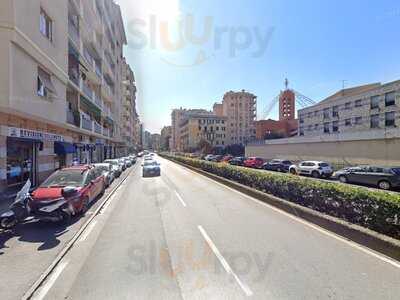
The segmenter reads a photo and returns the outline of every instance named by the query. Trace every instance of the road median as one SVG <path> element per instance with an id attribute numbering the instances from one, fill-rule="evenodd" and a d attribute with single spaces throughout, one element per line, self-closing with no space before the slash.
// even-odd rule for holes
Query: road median
<path id="1" fill-rule="evenodd" d="M 189 164 L 185 159 L 163 155 L 161 156 L 189 169 L 205 176 L 263 202 L 295 216 L 317 225 L 336 234 L 390 257 L 400 261 L 400 240 L 348 221 L 308 207 L 306 207 L 292 201 L 278 197 L 255 188 L 256 184 L 250 186 L 240 183 L 235 180 L 218 175 L 209 170 L 205 170 L 199 167 L 199 161 L 193 165 L 191 160 Z M 393 207 L 389 206 L 382 209 L 393 209 Z M 350 201 L 356 202 L 356 198 L 349 200 Z M 241 172 L 240 168 L 235 168 L 239 170 L 234 172 Z M 282 181 L 288 178 L 282 177 Z M 260 178 L 254 178 L 254 180 L 260 180 Z M 224 166 L 220 166 L 217 168 L 224 168 Z M 255 171 L 249 170 L 250 173 Z M 283 176 L 279 174 L 276 176 Z"/>

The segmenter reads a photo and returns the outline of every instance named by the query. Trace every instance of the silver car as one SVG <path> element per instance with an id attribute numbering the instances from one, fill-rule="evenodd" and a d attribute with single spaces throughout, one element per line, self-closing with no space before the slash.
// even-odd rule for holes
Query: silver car
<path id="1" fill-rule="evenodd" d="M 289 171 L 291 174 L 306 175 L 310 175 L 315 178 L 320 178 L 322 177 L 329 178 L 331 177 L 333 173 L 333 169 L 331 165 L 329 163 L 321 161 L 304 161 L 302 162 L 301 162 L 297 165 L 292 165 L 289 167 Z"/>
<path id="2" fill-rule="evenodd" d="M 143 167 L 143 177 L 154 176 L 160 176 L 161 172 L 160 168 L 160 164 L 157 161 L 153 160 L 145 160 L 142 165 Z"/>
<path id="3" fill-rule="evenodd" d="M 121 174 L 123 170 L 122 167 L 122 166 L 119 161 L 120 160 L 112 159 L 108 159 L 110 160 L 105 160 L 104 163 L 106 163 L 110 164 L 113 172 L 114 178 L 118 178 Z"/>
<path id="4" fill-rule="evenodd" d="M 110 185 L 113 181 L 115 177 L 114 178 L 114 174 L 112 166 L 110 163 L 96 163 L 94 165 L 96 169 L 100 169 L 105 178 L 105 181 L 106 187 L 110 186 Z"/>

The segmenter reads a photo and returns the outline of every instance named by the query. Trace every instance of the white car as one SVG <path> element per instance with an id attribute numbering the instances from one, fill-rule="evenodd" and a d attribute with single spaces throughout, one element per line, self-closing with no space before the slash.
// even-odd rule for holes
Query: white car
<path id="1" fill-rule="evenodd" d="M 302 162 L 301 162 L 297 165 L 292 165 L 289 167 L 289 171 L 291 174 L 306 175 L 310 175 L 315 178 L 320 178 L 322 177 L 329 178 L 331 177 L 333 173 L 333 169 L 331 165 L 329 163 L 321 161 L 304 161 Z"/>

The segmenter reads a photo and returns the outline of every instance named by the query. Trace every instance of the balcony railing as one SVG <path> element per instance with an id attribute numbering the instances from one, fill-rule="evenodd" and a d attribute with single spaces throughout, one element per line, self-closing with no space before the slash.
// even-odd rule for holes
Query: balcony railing
<path id="1" fill-rule="evenodd" d="M 93 122 L 92 120 L 88 119 L 87 118 L 85 115 L 81 114 L 81 128 L 84 129 L 91 131 L 93 131 Z"/>
<path id="2" fill-rule="evenodd" d="M 93 100 L 93 96 L 94 92 L 93 91 L 85 82 L 86 81 L 81 80 L 81 88 L 88 99 Z"/>
<path id="3" fill-rule="evenodd" d="M 96 105 L 101 108 L 103 107 L 103 102 L 100 96 L 95 93 L 94 94 L 94 100 Z"/>
<path id="4" fill-rule="evenodd" d="M 96 62 L 95 63 L 95 72 L 96 74 L 99 78 L 101 81 L 102 75 L 101 64 L 100 64 Z"/>
<path id="5" fill-rule="evenodd" d="M 98 122 L 94 121 L 94 132 L 100 134 L 102 134 L 102 127 Z"/>
<path id="6" fill-rule="evenodd" d="M 80 127 L 80 123 L 79 112 L 74 111 L 67 109 L 66 116 L 67 114 L 67 123 L 75 126 Z"/>

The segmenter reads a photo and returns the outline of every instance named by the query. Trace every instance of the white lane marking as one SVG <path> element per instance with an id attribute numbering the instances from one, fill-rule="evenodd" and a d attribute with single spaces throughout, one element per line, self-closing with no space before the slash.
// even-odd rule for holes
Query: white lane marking
<path id="1" fill-rule="evenodd" d="M 68 265 L 69 261 L 64 261 L 59 264 L 53 271 L 50 275 L 50 276 L 42 287 L 38 292 L 38 294 L 33 296 L 32 299 L 37 300 L 43 300 L 55 282 L 67 265 Z"/>
<path id="2" fill-rule="evenodd" d="M 183 206 L 186 207 L 187 206 L 185 202 L 177 191 L 175 191 L 175 193 L 177 197 L 180 201 Z"/>
<path id="3" fill-rule="evenodd" d="M 243 283 L 240 279 L 235 273 L 230 266 L 223 256 L 213 242 L 201 225 L 198 225 L 198 228 L 202 235 L 204 239 L 205 239 L 209 246 L 212 250 L 221 263 L 227 273 L 233 276 L 243 291 L 246 295 L 247 296 L 251 296 L 254 294 L 253 293 L 247 285 Z"/>
<path id="4" fill-rule="evenodd" d="M 321 233 L 333 238 L 346 244 L 351 247 L 359 250 L 374 257 L 395 267 L 400 269 L 400 263 L 396 261 L 391 258 L 377 252 L 371 249 L 367 248 L 352 241 L 342 237 L 323 228 L 308 222 L 300 218 L 290 214 L 275 207 L 243 193 L 227 186 L 203 175 L 202 177 L 224 188 L 241 195 L 246 198 L 260 205 L 268 207 L 276 212 L 281 214 L 304 225 L 314 229 Z M 185 169 L 194 174 L 202 175 L 189 169 Z"/>
<path id="5" fill-rule="evenodd" d="M 81 242 L 85 241 L 94 228 L 97 223 L 96 219 L 95 221 L 94 219 L 88 226 L 84 232 L 83 233 L 78 242 Z"/>

